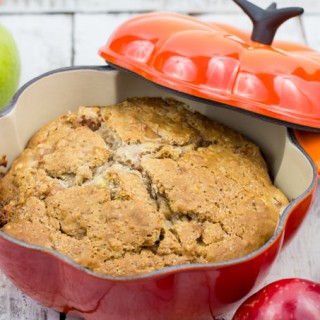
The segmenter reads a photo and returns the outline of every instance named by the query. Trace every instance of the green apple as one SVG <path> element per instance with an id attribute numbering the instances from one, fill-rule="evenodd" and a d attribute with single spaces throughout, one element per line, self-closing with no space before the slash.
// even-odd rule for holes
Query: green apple
<path id="1" fill-rule="evenodd" d="M 12 97 L 18 87 L 20 75 L 20 62 L 18 50 L 14 40 L 12 36 L 7 29 L 0 25 L 0 110 L 5 107 Z"/>

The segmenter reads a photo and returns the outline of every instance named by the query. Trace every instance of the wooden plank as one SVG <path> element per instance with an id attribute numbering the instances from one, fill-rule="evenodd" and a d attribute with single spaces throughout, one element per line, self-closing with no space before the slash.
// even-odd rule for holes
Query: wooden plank
<path id="1" fill-rule="evenodd" d="M 252 23 L 250 19 L 246 16 L 240 13 L 241 14 L 209 14 L 197 15 L 198 18 L 205 21 L 225 23 L 247 31 L 251 33 L 252 27 Z M 301 43 L 305 43 L 304 34 L 300 18 L 292 18 L 285 23 L 279 27 L 274 40 L 284 40 L 297 42 Z"/>
<path id="2" fill-rule="evenodd" d="M 94 12 L 98 13 L 105 12 L 135 12 L 159 10 L 165 10 L 181 12 L 206 13 L 223 13 L 227 12 L 238 13 L 238 7 L 230 0 L 189 0 L 185 1 L 177 0 L 120 0 L 116 1 L 112 0 L 28 0 L 2 0 L 2 4 L 0 7 L 0 13 L 7 13 L 18 12 L 20 13 L 31 12 Z M 279 7 L 294 6 L 303 6 L 307 12 L 320 12 L 320 2 L 317 0 L 306 0 L 302 2 L 301 0 L 278 0 L 277 2 Z M 266 1 L 262 0 L 253 0 L 252 2 L 262 7 L 266 7 Z"/>
<path id="3" fill-rule="evenodd" d="M 319 271 L 320 267 L 320 258 L 318 244 L 320 241 L 320 232 L 319 234 L 320 222 L 319 216 L 320 208 L 320 189 L 318 188 L 316 195 L 316 200 L 313 205 L 301 228 L 288 246 L 282 250 L 278 259 L 272 268 L 267 278 L 263 283 L 259 285 L 256 291 L 266 285 L 274 281 L 285 278 L 305 278 L 320 283 L 320 275 Z M 225 320 L 231 320 L 236 309 L 224 317 Z"/>
<path id="4" fill-rule="evenodd" d="M 320 38 L 318 30 L 319 30 L 320 24 L 320 15 L 306 15 L 308 16 L 304 16 L 302 20 L 306 36 L 308 46 L 318 51 L 320 51 Z"/>
<path id="5" fill-rule="evenodd" d="M 317 217 L 320 203 L 320 190 L 317 193 L 317 201 L 314 206 L 298 234 L 288 246 L 282 252 L 277 262 L 273 267 L 268 277 L 260 286 L 264 285 L 272 281 L 286 277 L 302 277 L 312 279 L 320 282 L 320 277 L 317 271 L 320 267 L 320 257 L 317 253 L 317 249 L 314 243 L 320 242 L 320 236 L 317 231 L 320 227 L 320 219 Z M 113 14 L 115 15 L 105 14 L 94 15 L 86 14 L 76 14 L 75 19 L 75 64 L 101 64 L 99 56 L 95 52 L 106 40 L 118 24 L 122 23 L 126 18 L 133 15 Z M 280 27 L 276 37 L 279 40 L 287 40 L 297 42 L 302 44 L 306 43 L 305 32 L 299 18 L 295 18 Z M 240 14 L 206 14 L 204 15 L 197 15 L 198 18 L 207 21 L 214 21 L 227 23 L 246 30 L 251 30 L 251 23 L 248 18 Z M 231 320 L 232 313 L 224 316 L 224 320 Z M 318 239 L 314 238 L 318 235 Z"/>
<path id="6" fill-rule="evenodd" d="M 82 318 L 74 317 L 69 315 L 64 315 L 66 316 L 65 320 L 85 320 Z"/>
<path id="7" fill-rule="evenodd" d="M 74 65 L 100 65 L 105 63 L 98 54 L 99 48 L 107 42 L 107 40 L 116 28 L 122 23 L 137 14 L 75 14 L 74 23 Z M 203 15 L 196 15 L 195 17 L 205 21 L 226 23 L 248 31 L 252 29 L 252 23 L 247 17 L 241 14 L 207 14 Z M 299 18 L 294 18 L 281 26 L 276 35 L 276 39 L 289 40 L 301 43 L 305 43 L 304 35 Z"/>
<path id="8" fill-rule="evenodd" d="M 134 16 L 136 14 L 75 14 L 74 21 L 74 65 L 98 65 L 105 64 L 102 58 L 98 54 L 99 48 L 104 45 L 111 34 L 121 23 Z"/>
<path id="9" fill-rule="evenodd" d="M 22 70 L 20 83 L 22 84 L 31 79 L 43 73 L 53 69 L 72 65 L 72 15 L 13 15 L 11 16 L 1 16 L 1 23 L 11 31 L 16 41 L 20 54 Z"/>
<path id="10" fill-rule="evenodd" d="M 1 23 L 5 24 L 13 33 L 18 43 L 23 66 L 22 83 L 42 73 L 55 68 L 71 65 L 73 60 L 76 65 L 87 64 L 104 64 L 97 52 L 98 48 L 105 43 L 115 27 L 136 13 L 108 14 L 75 14 L 74 19 L 74 34 L 72 34 L 72 23 L 73 19 L 71 15 L 31 15 L 25 14 L 19 15 L 1 16 Z M 317 271 L 320 267 L 320 256 L 316 245 L 320 240 L 320 235 L 318 231 L 320 227 L 319 211 L 320 201 L 320 191 L 317 191 L 316 200 L 314 206 L 298 234 L 289 246 L 284 249 L 266 281 L 263 284 L 285 277 L 303 277 L 320 282 L 320 275 Z M 15 288 L 0 271 L 0 320 L 14 320 L 18 319 L 29 320 L 59 320 L 59 314 L 38 304 Z M 277 35 L 278 39 L 290 40 L 305 43 L 304 33 L 309 45 L 320 49 L 320 39 L 314 31 L 319 23 L 319 17 L 315 15 L 307 15 L 302 18 L 304 30 L 302 29 L 298 19 L 294 19 L 281 27 Z M 251 25 L 250 21 L 242 14 L 238 12 L 223 14 L 211 14 L 199 15 L 198 17 L 207 21 L 218 21 L 228 23 L 250 31 Z M 131 10 L 135 12 L 148 9 L 147 4 L 142 1 L 122 1 L 114 1 L 122 12 Z M 131 8 L 130 4 L 126 10 L 124 5 L 129 3 L 134 4 L 141 3 L 144 7 Z M 163 5 L 164 1 L 156 1 L 151 5 Z M 74 59 L 72 59 L 72 37 L 74 41 Z M 179 2 L 169 0 L 171 8 Z M 230 320 L 233 314 L 225 315 L 225 320 Z M 18 5 L 23 3 L 19 0 L 10 0 Z M 84 13 L 90 9 L 82 3 Z M 66 320 L 75 320 L 78 319 L 67 315 Z M 194 1 L 193 5 L 197 3 L 202 5 L 205 1 Z M 65 0 L 65 5 L 70 4 L 70 0 Z M 208 7 L 213 1 L 206 1 Z M 33 5 L 35 0 L 28 0 Z M 111 4 L 106 0 L 105 5 L 109 3 L 111 9 Z M 209 11 L 219 12 L 209 8 Z M 57 5 L 62 1 L 56 0 Z M 97 10 L 96 6 L 91 11 Z M 217 10 L 221 7 L 217 4 Z M 91 1 L 91 5 L 96 1 Z"/>
<path id="11" fill-rule="evenodd" d="M 42 306 L 30 298 L 19 290 L 6 278 L 4 274 L 0 270 L 0 320 L 54 320 L 59 320 L 60 317 L 58 313 L 52 310 Z"/>
<path id="12" fill-rule="evenodd" d="M 10 16 L 1 16 L 1 24 L 5 25 L 12 33 L 17 43 L 20 54 L 22 67 L 21 84 L 39 75 L 52 69 L 70 65 L 72 54 L 72 17 L 68 15 L 12 15 Z M 56 312 L 40 305 L 20 291 L 0 272 L 0 320 L 60 320 L 60 315 Z"/>
<path id="13" fill-rule="evenodd" d="M 320 243 L 320 235 L 318 231 L 320 228 L 320 221 L 319 217 L 320 207 L 320 189 L 318 188 L 316 195 L 316 199 L 300 230 L 288 246 L 283 249 L 278 259 L 272 268 L 266 280 L 257 287 L 256 291 L 271 282 L 274 281 L 285 278 L 296 278 L 296 277 L 309 279 L 320 283 L 320 274 L 318 271 L 320 268 L 320 257 L 318 248 L 315 244 Z M 227 314 L 220 318 L 222 320 L 231 320 L 236 309 L 232 312 Z M 67 317 L 67 320 L 77 320 L 77 318 L 71 318 Z"/>

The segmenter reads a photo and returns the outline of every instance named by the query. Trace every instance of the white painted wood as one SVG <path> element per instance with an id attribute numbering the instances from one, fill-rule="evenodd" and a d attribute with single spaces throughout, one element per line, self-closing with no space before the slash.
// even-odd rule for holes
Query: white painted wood
<path id="1" fill-rule="evenodd" d="M 252 23 L 250 19 L 241 12 L 238 14 L 231 14 L 233 13 L 225 14 L 206 14 L 198 15 L 197 17 L 202 20 L 210 22 L 214 21 L 231 25 L 244 30 L 251 32 L 252 30 Z M 292 18 L 285 23 L 279 27 L 274 40 L 280 40 L 293 41 L 301 43 L 305 42 L 304 36 L 304 32 L 301 23 L 300 18 Z"/>
<path id="2" fill-rule="evenodd" d="M 312 15 L 307 16 L 304 16 L 302 20 L 306 35 L 307 40 L 307 44 L 314 49 L 318 51 L 320 51 L 320 38 L 319 31 L 318 31 L 320 27 L 320 15 Z"/>
<path id="3" fill-rule="evenodd" d="M 61 67 L 70 66 L 72 59 L 72 17 L 68 15 L 14 15 L 10 16 L 0 16 L 0 23 L 7 27 L 13 35 L 16 41 L 20 53 L 22 73 L 21 74 L 21 84 L 49 70 Z"/>
<path id="4" fill-rule="evenodd" d="M 187 0 L 183 1 L 179 0 L 98 0 L 2 0 L 2 5 L 0 8 L 0 13 L 17 12 L 131 12 L 155 10 L 166 10 L 184 12 L 202 13 L 225 12 L 238 12 L 237 6 L 230 0 Z M 307 12 L 320 12 L 320 2 L 317 0 L 278 0 L 277 2 L 279 7 L 292 6 L 303 6 Z M 271 1 L 267 2 L 264 0 L 251 0 L 256 4 L 262 7 L 266 7 Z"/>
<path id="5" fill-rule="evenodd" d="M 319 232 L 320 228 L 320 186 L 318 186 L 314 203 L 302 225 L 301 228 L 291 242 L 280 254 L 279 258 L 273 266 L 266 280 L 258 287 L 256 291 L 266 285 L 274 281 L 285 278 L 305 278 L 320 283 L 320 256 L 319 252 L 320 234 Z M 223 317 L 227 320 L 231 320 L 233 312 Z"/>
<path id="6" fill-rule="evenodd" d="M 70 66 L 72 59 L 72 16 L 68 15 L 9 15 L 7 16 L 0 16 L 0 23 L 6 26 L 13 35 L 16 41 L 20 54 L 22 70 L 20 85 L 27 81 L 39 75 L 52 69 L 66 66 Z M 40 305 L 17 289 L 11 283 L 0 271 L 0 320 L 60 320 L 60 315 L 56 312 Z"/>
<path id="7" fill-rule="evenodd" d="M 320 187 L 319 185 L 313 205 L 297 234 L 288 246 L 284 248 L 275 264 L 273 266 L 267 278 L 263 283 L 259 285 L 256 291 L 266 285 L 274 281 L 285 278 L 303 278 L 318 282 L 320 283 L 320 256 L 319 252 L 320 234 L 319 232 L 320 228 Z M 223 316 L 223 320 L 231 320 L 234 312 L 232 312 Z M 74 318 L 69 320 L 78 320 Z"/>
<path id="8" fill-rule="evenodd" d="M 0 320 L 59 320 L 59 313 L 42 306 L 27 296 L 19 290 L 6 278 L 4 274 L 0 270 Z"/>
<path id="9" fill-rule="evenodd" d="M 99 65 L 104 63 L 98 53 L 99 48 L 105 44 L 110 36 L 117 26 L 121 24 L 128 19 L 137 15 L 138 14 L 75 14 L 74 23 L 74 29 L 75 33 L 74 38 L 74 51 L 75 55 L 74 62 L 75 65 Z M 235 26 L 249 32 L 252 28 L 252 23 L 247 17 L 242 14 L 234 14 L 210 14 L 196 15 L 195 17 L 208 22 L 221 22 Z M 299 18 L 294 18 L 289 21 L 280 27 L 275 39 L 281 40 L 294 41 L 301 43 L 305 43 L 304 32 Z"/>
<path id="10" fill-rule="evenodd" d="M 75 55 L 74 60 L 74 65 L 98 65 L 105 64 L 103 59 L 98 54 L 99 48 L 104 45 L 111 34 L 121 23 L 136 15 L 134 14 L 75 14 L 74 21 L 74 51 Z"/>
<path id="11" fill-rule="evenodd" d="M 189 1 L 173 0 L 36 0 L 2 0 L 0 7 L 0 23 L 4 24 L 15 36 L 21 54 L 22 70 L 21 84 L 42 73 L 60 67 L 68 66 L 73 63 L 77 65 L 84 65 L 105 64 L 97 52 L 117 26 L 130 17 L 143 11 L 156 10 L 201 13 L 198 17 L 206 21 L 217 21 L 231 24 L 250 31 L 251 23 L 230 0 L 193 0 Z M 318 246 L 320 242 L 320 191 L 318 189 L 313 207 L 299 232 L 290 245 L 284 249 L 263 285 L 284 277 L 301 277 L 320 282 L 320 256 Z M 59 320 L 59 314 L 40 305 L 19 291 L 0 271 L 0 320 Z M 289 40 L 307 44 L 320 51 L 320 38 L 317 32 L 320 21 L 320 0 L 277 0 L 279 6 L 298 5 L 306 8 L 306 13 L 301 19 L 294 19 L 281 26 L 275 39 Z M 258 0 L 254 2 L 265 7 L 266 1 Z M 61 12 L 61 14 L 48 15 L 44 12 Z M 232 314 L 225 315 L 225 320 L 231 320 Z M 78 320 L 67 315 L 67 320 Z M 118 14 L 107 13 L 110 11 L 118 12 Z M 28 14 L 30 12 L 39 14 Z"/>

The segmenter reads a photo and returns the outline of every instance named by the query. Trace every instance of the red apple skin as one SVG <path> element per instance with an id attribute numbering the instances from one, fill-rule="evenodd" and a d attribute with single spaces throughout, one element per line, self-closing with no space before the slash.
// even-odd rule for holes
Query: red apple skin
<path id="1" fill-rule="evenodd" d="M 292 278 L 290 279 L 282 279 L 269 284 L 251 296 L 240 305 L 232 320 L 320 320 L 320 284 L 304 279 Z"/>

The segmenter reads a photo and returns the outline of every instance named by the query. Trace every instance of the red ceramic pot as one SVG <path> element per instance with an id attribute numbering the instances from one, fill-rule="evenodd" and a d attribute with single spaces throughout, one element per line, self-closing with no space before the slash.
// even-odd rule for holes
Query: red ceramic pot
<path id="1" fill-rule="evenodd" d="M 263 247 L 242 258 L 221 263 L 178 265 L 139 276 L 125 277 L 111 277 L 95 273 L 83 268 L 57 252 L 18 241 L 0 231 L 0 267 L 17 286 L 39 302 L 56 310 L 84 317 L 89 320 L 121 319 L 148 320 L 207 320 L 228 312 L 234 304 L 251 292 L 267 275 L 282 248 L 294 235 L 302 223 L 311 205 L 318 179 L 315 163 L 320 157 L 314 146 L 320 144 L 318 134 L 306 134 L 287 128 L 292 127 L 320 131 L 319 93 L 320 89 L 320 55 L 311 49 L 296 44 L 276 43 L 272 47 L 269 40 L 273 36 L 267 31 L 268 39 L 261 39 L 259 32 L 254 32 L 254 41 L 246 34 L 227 26 L 204 23 L 192 18 L 175 14 L 158 14 L 154 13 L 131 19 L 118 29 L 100 51 L 100 55 L 120 71 L 105 67 L 69 68 L 45 74 L 24 86 L 0 115 L 0 156 L 5 155 L 9 165 L 22 150 L 33 133 L 51 119 L 81 105 L 105 105 L 112 104 L 133 96 L 169 96 L 185 102 L 194 109 L 231 127 L 247 136 L 260 147 L 268 164 L 273 181 L 289 197 L 290 203 L 282 212 L 279 224 L 273 236 Z M 300 14 L 301 10 L 291 10 L 289 16 Z M 273 5 L 266 10 L 268 15 L 277 8 Z M 248 10 L 261 12 L 255 6 Z M 247 0 L 237 0 L 242 6 Z M 314 157 L 313 161 L 303 147 Z M 251 116 L 257 113 L 261 118 Z"/>
<path id="2" fill-rule="evenodd" d="M 13 160 L 24 148 L 33 133 L 51 119 L 70 110 L 74 110 L 80 105 L 105 105 L 117 102 L 132 96 L 170 96 L 188 103 L 193 108 L 209 117 L 214 118 L 243 133 L 259 145 L 268 163 L 275 184 L 282 189 L 291 201 L 281 214 L 281 219 L 273 237 L 260 249 L 242 258 L 221 263 L 195 264 L 174 266 L 144 275 L 118 278 L 98 274 L 83 268 L 57 252 L 18 241 L 0 231 L 0 267 L 15 285 L 37 301 L 58 311 L 85 317 L 89 320 L 122 319 L 142 320 L 146 319 L 165 320 L 183 319 L 194 320 L 209 319 L 227 312 L 265 278 L 284 244 L 290 240 L 301 224 L 311 205 L 317 183 L 317 172 L 313 162 L 297 141 L 292 130 L 280 125 L 258 119 L 230 109 L 217 108 L 213 102 L 192 100 L 165 90 L 142 78 L 106 67 L 70 68 L 54 71 L 38 78 L 25 85 L 3 111 L 0 117 L 0 156 L 6 155 L 9 167 Z"/>

